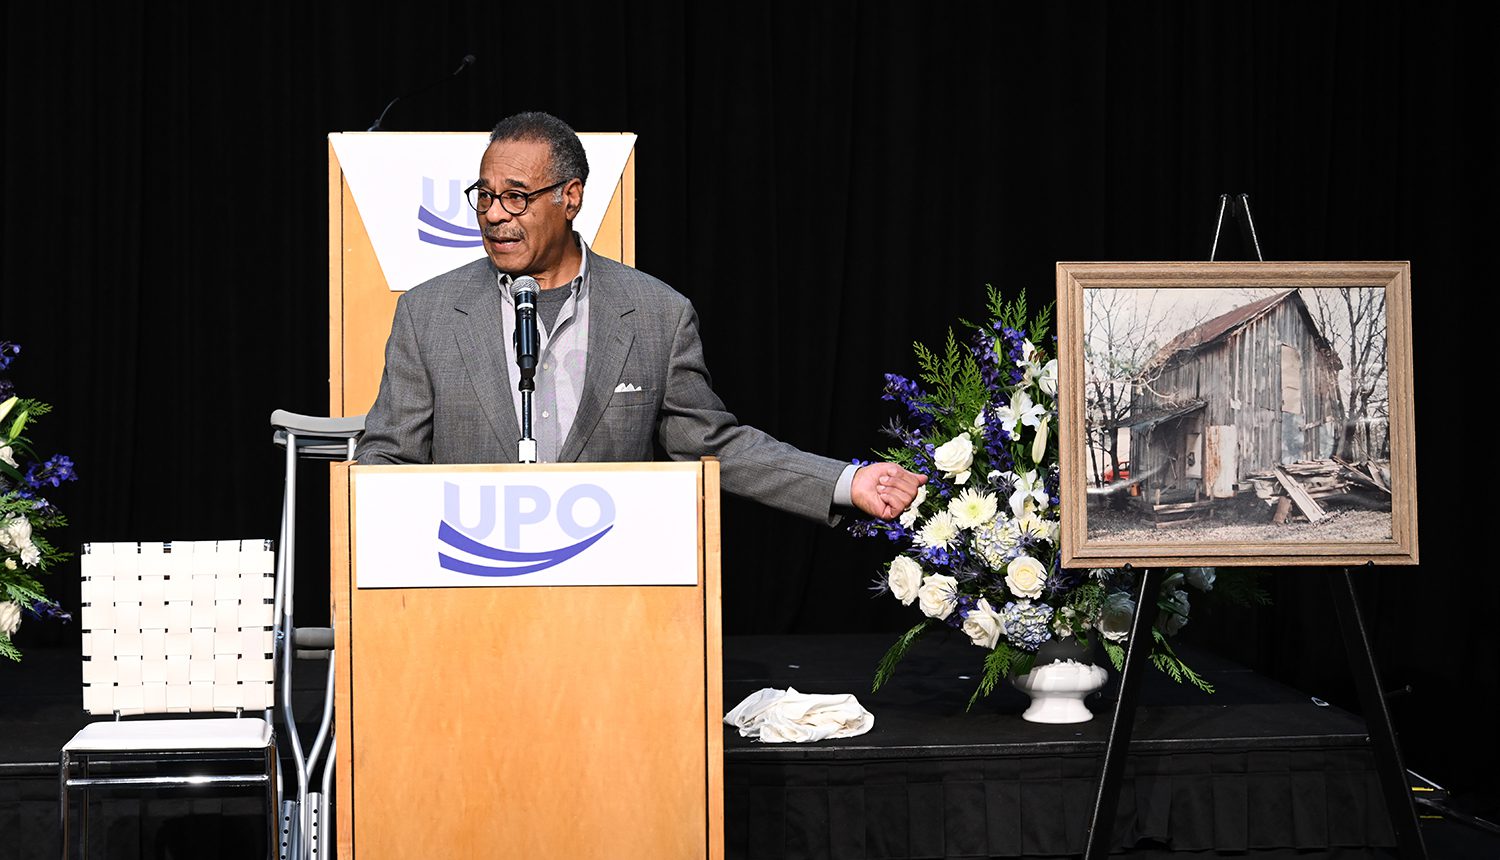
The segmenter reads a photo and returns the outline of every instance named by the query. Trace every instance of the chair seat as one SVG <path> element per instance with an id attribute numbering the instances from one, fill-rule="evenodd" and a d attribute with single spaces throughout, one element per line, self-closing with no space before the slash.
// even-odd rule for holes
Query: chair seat
<path id="1" fill-rule="evenodd" d="M 272 727 L 262 718 L 233 718 L 103 721 L 92 723 L 81 730 L 62 748 L 67 752 L 85 752 L 172 750 L 241 750 L 264 749 L 272 742 Z"/>

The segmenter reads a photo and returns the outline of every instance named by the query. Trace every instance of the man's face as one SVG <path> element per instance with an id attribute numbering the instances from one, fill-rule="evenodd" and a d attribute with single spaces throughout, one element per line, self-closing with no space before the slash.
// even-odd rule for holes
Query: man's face
<path id="1" fill-rule="evenodd" d="M 516 216 L 507 211 L 497 198 L 486 212 L 478 214 L 486 253 L 497 269 L 512 276 L 552 274 L 572 244 L 571 222 L 581 207 L 582 183 L 575 179 L 562 186 L 562 203 L 554 202 L 555 190 L 532 197 L 523 214 Z M 550 148 L 544 142 L 524 141 L 496 141 L 489 145 L 481 161 L 479 178 L 482 185 L 497 195 L 508 190 L 531 192 L 552 184 Z"/>

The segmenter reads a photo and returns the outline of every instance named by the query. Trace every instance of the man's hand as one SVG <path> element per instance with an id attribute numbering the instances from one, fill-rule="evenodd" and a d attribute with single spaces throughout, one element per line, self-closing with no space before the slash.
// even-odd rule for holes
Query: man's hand
<path id="1" fill-rule="evenodd" d="M 893 463 L 875 463 L 858 468 L 854 475 L 851 488 L 851 498 L 856 507 L 870 515 L 886 521 L 895 519 L 907 508 L 915 497 L 920 486 L 928 480 L 926 476 L 908 471 Z"/>

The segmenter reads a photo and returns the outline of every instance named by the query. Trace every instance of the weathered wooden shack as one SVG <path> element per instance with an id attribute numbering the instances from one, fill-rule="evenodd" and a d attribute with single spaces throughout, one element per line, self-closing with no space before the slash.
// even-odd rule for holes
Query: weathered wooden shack
<path id="1" fill-rule="evenodd" d="M 1148 501 L 1233 497 L 1245 476 L 1269 470 L 1278 464 L 1330 457 L 1342 419 L 1336 388 L 1340 362 L 1296 289 L 1242 306 L 1181 333 L 1157 352 L 1133 393 L 1131 419 L 1132 473 L 1140 478 Z"/>

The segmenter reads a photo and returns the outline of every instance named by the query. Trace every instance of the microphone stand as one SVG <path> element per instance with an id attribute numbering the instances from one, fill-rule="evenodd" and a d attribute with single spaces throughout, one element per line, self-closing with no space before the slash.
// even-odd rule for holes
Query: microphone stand
<path id="1" fill-rule="evenodd" d="M 521 400 L 521 437 L 518 444 L 518 463 L 537 463 L 537 442 L 532 436 L 532 401 L 535 384 L 532 375 L 523 371 L 519 385 Z"/>

